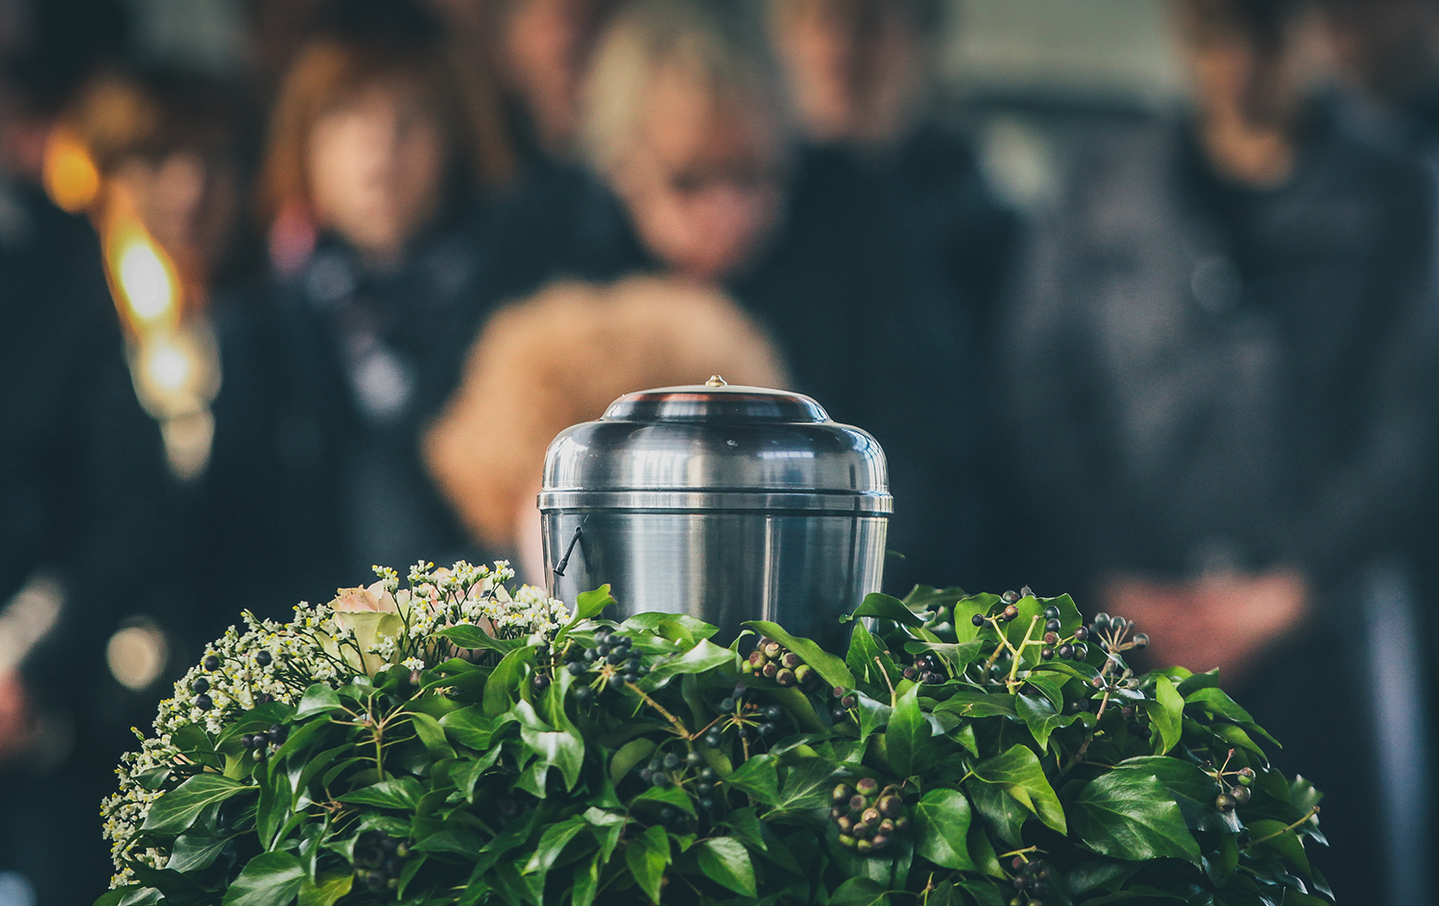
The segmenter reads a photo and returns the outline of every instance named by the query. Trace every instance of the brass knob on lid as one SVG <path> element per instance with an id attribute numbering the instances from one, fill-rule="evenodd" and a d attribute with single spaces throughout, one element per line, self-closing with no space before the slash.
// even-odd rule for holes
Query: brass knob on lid
<path id="1" fill-rule="evenodd" d="M 727 383 L 720 375 L 716 374 L 710 377 L 705 383 L 705 386 L 714 387 L 720 387 L 727 386 Z"/>

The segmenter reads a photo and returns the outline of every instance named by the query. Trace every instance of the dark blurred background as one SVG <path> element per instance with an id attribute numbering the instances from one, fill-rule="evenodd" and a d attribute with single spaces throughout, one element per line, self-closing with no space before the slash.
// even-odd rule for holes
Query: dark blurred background
<path id="1" fill-rule="evenodd" d="M 92 903 L 111 871 L 97 815 L 118 758 L 174 678 L 244 609 L 283 620 L 293 604 L 371 580 L 370 565 L 510 557 L 528 582 L 544 583 L 535 496 L 548 439 L 632 389 L 725 378 L 804 391 L 884 444 L 896 500 L 885 589 L 902 595 L 917 583 L 1074 594 L 1083 610 L 1131 616 L 1155 639 L 1146 664 L 1221 669 L 1226 684 L 1286 745 L 1275 760 L 1327 790 L 1322 822 L 1332 846 L 1314 857 L 1343 902 L 1433 903 L 1435 542 L 1439 428 L 1436 165 L 1439 160 L 1439 0 L 0 0 L 0 906 Z"/>

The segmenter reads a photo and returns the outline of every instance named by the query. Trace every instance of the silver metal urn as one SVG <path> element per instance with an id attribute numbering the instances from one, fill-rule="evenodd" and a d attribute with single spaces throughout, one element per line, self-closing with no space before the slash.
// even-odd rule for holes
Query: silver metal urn
<path id="1" fill-rule="evenodd" d="M 892 508 L 884 453 L 874 438 L 863 430 L 833 422 L 814 399 L 790 392 L 726 384 L 716 377 L 704 385 L 669 387 L 628 394 L 613 402 L 600 420 L 567 428 L 549 445 L 539 500 L 551 594 L 571 602 L 576 594 L 609 583 L 624 615 L 650 611 L 684 613 L 719 626 L 725 641 L 737 635 L 745 619 L 775 620 L 797 634 L 831 640 L 841 631 L 837 619 L 880 587 L 888 516 Z"/>

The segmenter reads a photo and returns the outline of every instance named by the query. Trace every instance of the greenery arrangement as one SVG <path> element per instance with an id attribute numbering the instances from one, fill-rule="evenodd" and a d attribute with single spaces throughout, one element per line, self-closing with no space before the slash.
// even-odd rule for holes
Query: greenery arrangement
<path id="1" fill-rule="evenodd" d="M 254 906 L 357 904 L 753 904 L 1092 904 L 1117 902 L 1307 906 L 1331 901 L 1303 846 L 1320 837 L 1316 789 L 1272 770 L 1259 743 L 1268 736 L 1219 688 L 1217 676 L 1172 669 L 1134 676 L 1123 655 L 1148 641 L 1119 616 L 1084 621 L 1070 599 L 918 589 L 905 601 L 871 594 L 851 619 L 850 649 L 842 657 L 764 621 L 727 648 L 712 640 L 716 628 L 681 615 L 652 613 L 607 622 L 608 589 L 582 595 L 573 612 L 530 587 L 508 592 L 509 568 L 456 566 L 417 565 L 403 590 L 395 572 L 319 607 L 301 605 L 288 625 L 253 620 L 220 638 L 161 706 L 155 733 L 120 766 L 120 791 L 103 805 L 118 874 L 99 906 L 161 903 Z"/>

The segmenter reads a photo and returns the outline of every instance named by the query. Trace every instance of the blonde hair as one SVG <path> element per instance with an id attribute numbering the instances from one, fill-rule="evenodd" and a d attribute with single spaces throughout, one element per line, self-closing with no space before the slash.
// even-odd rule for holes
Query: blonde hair
<path id="1" fill-rule="evenodd" d="M 633 0 L 616 14 L 601 38 L 584 87 L 580 128 L 581 147 L 593 167 L 609 173 L 627 154 L 634 143 L 653 80 L 661 70 L 674 67 L 714 96 L 744 101 L 744 106 L 772 116 L 777 129 L 788 129 L 789 122 L 779 70 L 771 54 L 757 10 L 742 0 Z"/>
<path id="2" fill-rule="evenodd" d="M 732 383 L 782 387 L 789 382 L 775 346 L 759 325 L 721 292 L 675 279 L 641 276 L 603 285 L 566 281 L 550 285 L 534 296 L 495 313 L 472 348 L 462 385 L 423 440 L 424 458 L 439 488 L 481 543 L 498 548 L 513 547 L 521 504 L 539 490 L 544 455 L 551 440 L 565 427 L 600 417 L 611 401 L 625 393 L 660 386 L 700 383 L 716 372 Z"/>

